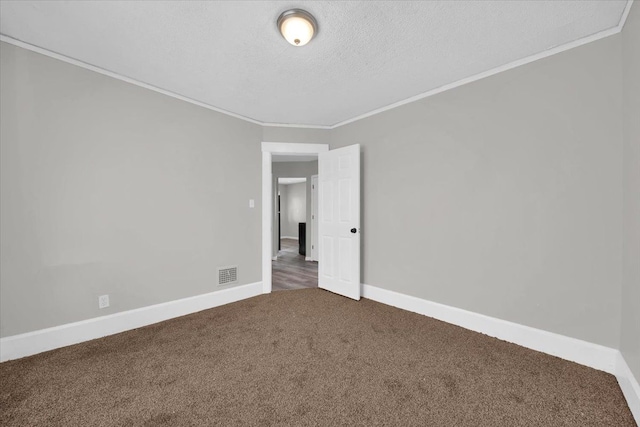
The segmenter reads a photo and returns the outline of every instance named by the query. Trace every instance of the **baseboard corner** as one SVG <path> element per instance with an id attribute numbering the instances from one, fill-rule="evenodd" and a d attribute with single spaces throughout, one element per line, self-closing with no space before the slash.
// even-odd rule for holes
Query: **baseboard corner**
<path id="1" fill-rule="evenodd" d="M 621 352 L 618 350 L 616 362 L 616 370 L 615 375 L 628 405 L 637 424 L 640 426 L 640 384 L 629 367 Z"/>
<path id="2" fill-rule="evenodd" d="M 636 421 L 640 426 L 640 387 L 619 350 L 574 338 L 477 313 L 365 284 L 361 284 L 362 297 L 409 311 L 427 316 L 477 332 L 544 353 L 577 363 L 615 375 Z"/>

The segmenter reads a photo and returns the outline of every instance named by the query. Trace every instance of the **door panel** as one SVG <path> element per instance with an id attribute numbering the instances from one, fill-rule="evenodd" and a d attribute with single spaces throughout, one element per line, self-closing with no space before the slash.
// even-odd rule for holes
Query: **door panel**
<path id="1" fill-rule="evenodd" d="M 319 256 L 319 287 L 357 300 L 360 300 L 360 148 L 358 144 L 319 154 L 319 201 L 318 230 L 320 247 Z"/>

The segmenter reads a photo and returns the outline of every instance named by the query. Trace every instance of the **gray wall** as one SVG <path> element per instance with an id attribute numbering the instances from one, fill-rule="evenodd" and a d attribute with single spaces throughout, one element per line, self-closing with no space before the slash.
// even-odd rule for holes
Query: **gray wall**
<path id="1" fill-rule="evenodd" d="M 281 214 L 282 236 L 287 236 L 297 238 L 299 233 L 298 226 L 300 222 L 307 222 L 307 214 L 306 210 L 307 200 L 306 189 L 307 185 L 305 181 L 301 183 L 284 185 L 279 186 L 281 194 L 286 194 L 285 202 L 281 204 Z"/>
<path id="2" fill-rule="evenodd" d="M 306 236 L 311 236 L 311 176 L 318 174 L 318 161 L 307 161 L 305 162 L 275 162 L 272 164 L 273 184 L 273 189 L 277 188 L 277 179 L 281 177 L 296 178 L 304 177 L 307 178 L 306 185 Z M 277 255 L 278 242 L 277 225 L 277 214 L 274 215 L 273 238 L 273 256 Z M 311 238 L 306 238 L 306 256 L 311 257 Z M 277 209 L 277 200 L 274 203 L 274 210 Z M 269 141 L 272 142 L 285 142 L 283 141 Z"/>
<path id="3" fill-rule="evenodd" d="M 241 284 L 260 281 L 260 142 L 331 143 L 333 148 L 360 142 L 363 148 L 363 282 L 515 322 L 622 349 L 637 378 L 640 374 L 640 286 L 640 148 L 638 122 L 638 6 L 634 6 L 622 35 L 615 36 L 332 130 L 259 127 L 2 43 L 0 140 L 1 178 L 0 337 L 213 291 L 216 265 L 239 264 Z M 303 173 L 296 164 L 274 163 L 274 176 L 310 176 L 318 172 Z M 112 307 L 98 311 L 97 295 L 111 294 Z M 255 209 L 248 209 L 248 198 L 258 201 Z"/>
<path id="4" fill-rule="evenodd" d="M 218 290 L 216 267 L 238 264 L 240 285 L 261 281 L 261 174 L 260 169 L 262 128 L 245 122 L 13 46 L 0 43 L 0 160 L 0 227 L 2 231 L 0 258 L 0 336 L 7 336 Z M 102 293 L 111 295 L 111 307 L 99 311 L 97 299 Z M 247 207 L 250 197 L 257 201 L 255 209 Z"/>
<path id="5" fill-rule="evenodd" d="M 640 380 L 640 76 L 640 6 L 636 3 L 632 7 L 622 34 L 623 54 L 624 139 L 624 252 L 622 298 L 622 329 L 621 350 L 636 378 Z"/>
<path id="6" fill-rule="evenodd" d="M 281 127 L 265 126 L 263 129 L 263 137 L 262 141 L 267 142 L 307 143 L 328 144 L 330 139 L 330 130 L 320 129 L 313 129 L 289 127 Z"/>
<path id="7" fill-rule="evenodd" d="M 622 232 L 621 53 L 620 36 L 614 36 L 340 127 L 332 132 L 332 148 L 360 142 L 363 153 L 363 282 L 387 289 L 616 348 L 620 340 Z"/>

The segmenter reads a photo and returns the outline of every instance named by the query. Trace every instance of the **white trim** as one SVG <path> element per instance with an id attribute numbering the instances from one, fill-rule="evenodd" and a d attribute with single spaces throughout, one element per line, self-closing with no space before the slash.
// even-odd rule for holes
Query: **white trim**
<path id="1" fill-rule="evenodd" d="M 272 289 L 272 269 L 273 233 L 273 223 L 272 219 L 273 199 L 272 153 L 277 154 L 293 155 L 298 154 L 311 154 L 329 151 L 329 144 L 280 143 L 276 142 L 262 142 L 261 146 L 262 150 L 262 275 L 263 293 L 270 293 Z"/>
<path id="2" fill-rule="evenodd" d="M 618 350 L 600 345 L 550 332 L 469 311 L 368 285 L 362 284 L 362 297 L 427 316 L 529 348 L 613 374 L 616 372 L 616 363 Z"/>
<path id="3" fill-rule="evenodd" d="M 328 130 L 332 128 L 330 125 L 323 125 L 301 124 L 294 124 L 280 123 L 262 122 L 261 125 L 267 127 L 280 127 L 291 128 L 314 129 L 319 129 Z"/>
<path id="4" fill-rule="evenodd" d="M 66 56 L 4 35 L 0 35 L 0 41 L 6 42 L 47 56 L 139 86 L 233 117 L 266 127 L 283 127 L 309 129 L 321 129 L 330 130 L 412 102 L 420 100 L 482 79 L 580 46 L 617 34 L 622 31 L 634 0 L 628 0 L 617 26 L 555 47 L 465 78 L 457 81 L 373 110 L 343 121 L 330 125 L 296 124 L 264 122 L 222 109 L 145 83 L 119 74 Z"/>
<path id="5" fill-rule="evenodd" d="M 261 294 L 263 283 L 257 282 L 200 295 L 117 313 L 26 333 L 7 337 L 0 339 L 0 361 L 2 362 L 35 354 L 130 330 L 185 315 L 249 298 Z"/>
<path id="6" fill-rule="evenodd" d="M 13 38 L 5 35 L 0 34 L 0 41 L 4 42 L 35 52 L 67 63 L 104 75 L 138 86 L 205 108 L 220 113 L 258 125 L 263 125 L 263 123 L 257 120 L 235 113 L 215 107 L 205 103 L 134 79 L 70 57 Z"/>
<path id="7" fill-rule="evenodd" d="M 335 124 L 330 127 L 332 129 L 393 109 L 449 90 L 489 77 L 494 75 L 565 51 L 613 35 L 618 34 L 622 27 L 618 26 L 553 48 L 488 70 L 457 81 L 402 100 L 343 121 Z"/>
<path id="8" fill-rule="evenodd" d="M 312 261 L 314 260 L 310 257 L 305 257 L 305 261 Z"/>
<path id="9" fill-rule="evenodd" d="M 255 124 L 267 127 L 282 127 L 312 129 L 331 129 L 328 125 L 299 124 L 277 123 L 267 123 L 220 108 L 211 105 L 143 82 L 117 73 L 61 54 L 2 34 L 0 34 L 0 41 L 8 43 L 43 55 L 101 74 L 141 87 L 214 111 L 223 114 Z"/>
<path id="10" fill-rule="evenodd" d="M 619 31 L 622 31 L 626 22 L 627 19 L 630 12 L 631 7 L 634 1 L 635 0 L 628 0 L 618 25 L 619 29 Z"/>
<path id="11" fill-rule="evenodd" d="M 362 283 L 362 297 L 433 318 L 525 347 L 577 363 L 615 375 L 625 398 L 637 424 L 640 426 L 640 386 L 619 350 L 550 332 L 507 321 L 391 291 Z"/>
<path id="12" fill-rule="evenodd" d="M 298 237 L 288 236 L 281 236 L 281 239 L 290 239 L 298 241 L 299 239 Z"/>
<path id="13" fill-rule="evenodd" d="M 318 229 L 318 225 L 317 218 L 318 212 L 317 208 L 318 198 L 318 175 L 311 175 L 311 240 L 311 260 L 318 261 L 317 241 Z"/>
<path id="14" fill-rule="evenodd" d="M 624 395 L 628 405 L 635 419 L 636 423 L 640 426 L 640 385 L 627 364 L 622 354 L 618 352 L 616 363 L 616 376 L 621 389 Z"/>
<path id="15" fill-rule="evenodd" d="M 617 26 L 555 47 L 488 70 L 457 81 L 402 100 L 343 121 L 333 124 L 329 128 L 334 129 L 339 127 L 409 103 L 417 101 L 482 79 L 547 57 L 617 34 L 621 32 L 625 24 L 634 0 L 627 0 L 627 1 L 619 22 Z"/>
<path id="16" fill-rule="evenodd" d="M 272 259 L 273 261 L 277 261 L 278 257 L 277 255 L 275 256 L 273 256 Z"/>
<path id="17" fill-rule="evenodd" d="M 267 123 L 220 108 L 211 105 L 158 87 L 120 74 L 76 59 L 11 37 L 6 35 L 0 34 L 0 41 L 8 43 L 61 61 L 131 84 L 147 89 L 220 113 L 255 124 L 268 127 L 283 127 L 313 129 L 329 129 L 331 126 L 324 125 L 302 124 L 274 123 Z"/>
<path id="18" fill-rule="evenodd" d="M 262 151 L 274 154 L 294 155 L 311 154 L 316 154 L 322 152 L 328 151 L 328 144 L 296 143 L 272 142 L 262 142 Z"/>
<path id="19" fill-rule="evenodd" d="M 272 288 L 272 264 L 269 258 L 273 257 L 273 229 L 272 212 L 273 204 L 272 159 L 271 152 L 264 150 L 264 144 L 263 142 L 262 163 L 262 275 L 263 293 L 270 293 Z"/>

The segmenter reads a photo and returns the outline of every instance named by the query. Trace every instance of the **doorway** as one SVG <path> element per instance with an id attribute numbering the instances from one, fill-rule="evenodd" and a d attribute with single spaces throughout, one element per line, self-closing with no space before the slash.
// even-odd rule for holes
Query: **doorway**
<path id="1" fill-rule="evenodd" d="M 306 177 L 289 177 L 297 172 L 306 172 L 307 176 L 317 171 L 317 161 L 316 156 L 302 157 L 288 157 L 274 156 L 272 169 L 276 185 L 274 189 L 276 193 L 277 209 L 276 222 L 273 226 L 278 230 L 277 237 L 278 243 L 277 250 L 272 262 L 272 291 L 318 288 L 318 263 L 312 261 L 307 252 L 308 235 L 307 230 L 312 228 L 308 220 L 312 213 L 307 209 L 310 204 L 311 195 L 307 190 L 310 183 Z"/>
<path id="2" fill-rule="evenodd" d="M 274 143 L 262 142 L 262 265 L 263 293 L 270 293 L 272 289 L 272 262 L 275 258 L 274 249 L 278 244 L 278 228 L 274 226 L 274 221 L 277 216 L 277 192 L 273 190 L 278 186 L 273 174 L 274 157 L 305 156 L 314 155 L 318 157 L 317 175 L 318 191 L 318 221 L 317 249 L 318 255 L 318 287 L 359 301 L 361 295 L 360 270 L 360 225 L 361 217 L 360 213 L 361 153 L 359 143 L 330 150 L 327 144 Z"/>
<path id="3" fill-rule="evenodd" d="M 262 262 L 263 293 L 270 293 L 273 288 L 273 264 L 279 257 L 277 249 L 279 240 L 277 223 L 273 224 L 277 218 L 277 192 L 273 189 L 278 186 L 277 177 L 274 176 L 274 158 L 278 160 L 284 158 L 295 161 L 313 161 L 319 153 L 329 151 L 328 144 L 269 143 L 263 141 L 262 146 L 262 215 L 263 219 L 262 240 L 263 264 Z M 311 235 L 308 229 L 305 234 L 305 241 L 306 247 L 305 251 L 304 262 L 311 262 L 311 253 L 309 249 L 310 241 L 306 238 Z M 317 169 L 315 173 L 305 174 L 298 174 L 297 178 L 304 175 L 307 185 L 310 185 L 312 175 L 317 175 Z M 305 212 L 310 213 L 310 205 Z M 306 221 L 306 225 L 310 226 L 310 221 Z M 295 174 L 288 177 L 296 177 Z M 299 252 L 294 252 L 300 256 Z M 305 259 L 309 257 L 309 261 Z"/>

